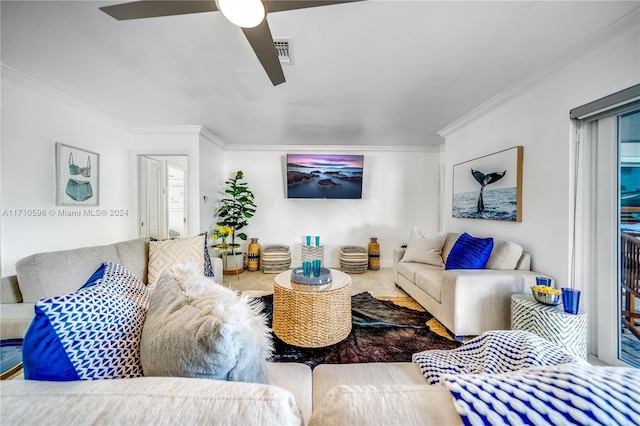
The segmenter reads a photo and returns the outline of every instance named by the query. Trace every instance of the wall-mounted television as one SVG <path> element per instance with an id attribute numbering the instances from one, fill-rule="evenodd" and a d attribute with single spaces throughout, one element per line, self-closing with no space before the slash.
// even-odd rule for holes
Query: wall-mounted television
<path id="1" fill-rule="evenodd" d="M 362 199 L 363 155 L 352 155 L 304 154 L 287 154 L 287 198 L 297 198 L 346 199 Z"/>

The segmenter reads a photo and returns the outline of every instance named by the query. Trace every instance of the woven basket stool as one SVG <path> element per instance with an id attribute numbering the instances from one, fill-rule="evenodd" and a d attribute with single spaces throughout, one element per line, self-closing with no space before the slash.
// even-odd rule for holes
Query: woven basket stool
<path id="1" fill-rule="evenodd" d="M 350 273 L 363 273 L 367 271 L 369 259 L 367 251 L 364 247 L 356 246 L 342 246 L 340 252 L 339 256 L 341 269 L 345 272 Z"/>
<path id="2" fill-rule="evenodd" d="M 289 270 L 280 274 L 274 279 L 273 322 L 272 327 L 275 335 L 286 343 L 296 346 L 310 348 L 316 348 L 328 346 L 342 341 L 349 335 L 352 326 L 351 309 L 351 277 L 339 271 L 331 270 L 333 279 L 330 285 L 302 285 L 291 283 Z"/>
<path id="3" fill-rule="evenodd" d="M 274 273 L 278 273 L 288 270 L 291 264 L 291 253 L 288 245 L 267 245 L 262 251 L 260 257 L 260 266 L 264 273 L 269 274 Z"/>

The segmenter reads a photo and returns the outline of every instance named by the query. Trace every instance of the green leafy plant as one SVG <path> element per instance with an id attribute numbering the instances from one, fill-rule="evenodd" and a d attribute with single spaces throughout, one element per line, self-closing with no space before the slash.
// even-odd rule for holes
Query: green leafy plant
<path id="1" fill-rule="evenodd" d="M 220 201 L 220 205 L 217 211 L 218 220 L 217 225 L 222 226 L 227 226 L 232 229 L 232 239 L 231 243 L 235 244 L 236 237 L 242 240 L 246 240 L 248 236 L 244 233 L 239 231 L 248 225 L 248 219 L 252 218 L 256 211 L 257 206 L 254 202 L 254 196 L 252 192 L 248 187 L 247 183 L 242 181 L 244 176 L 242 171 L 237 171 L 234 177 L 225 182 L 226 188 L 224 191 L 225 195 Z"/>

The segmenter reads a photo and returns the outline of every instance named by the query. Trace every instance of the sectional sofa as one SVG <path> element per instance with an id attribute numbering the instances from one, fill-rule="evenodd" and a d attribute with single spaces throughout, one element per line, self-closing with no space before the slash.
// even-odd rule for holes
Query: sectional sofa
<path id="1" fill-rule="evenodd" d="M 341 385 L 340 395 L 354 395 L 352 386 L 366 386 L 366 393 L 356 391 L 361 396 L 369 394 L 373 402 L 379 399 L 373 395 L 379 389 L 394 407 L 407 406 L 406 414 L 421 424 L 445 424 L 462 424 L 447 396 L 448 391 L 428 385 L 417 365 L 407 362 L 340 365 L 321 365 L 312 370 L 304 364 L 290 363 L 268 363 L 269 384 L 249 383 L 178 377 L 143 377 L 127 379 L 76 381 L 67 382 L 24 380 L 21 375 L 2 383 L 1 394 L 2 424 L 80 424 L 94 423 L 117 424 L 190 424 L 199 423 L 222 424 L 307 424 L 312 418 L 312 407 L 320 407 L 325 396 Z M 31 255 L 16 262 L 16 275 L 2 278 L 2 303 L 0 311 L 0 327 L 2 338 L 23 338 L 34 316 L 34 306 L 38 300 L 77 291 L 102 262 L 117 262 L 147 282 L 151 273 L 149 266 L 149 238 L 143 238 L 113 244 Z M 222 277 L 222 266 L 219 258 L 211 258 L 213 277 Z M 377 418 L 401 419 L 394 411 L 381 412 Z M 325 409 L 323 416 L 334 418 L 335 410 Z M 324 417 L 316 415 L 313 423 L 326 424 Z M 435 398 L 416 398 L 422 392 Z M 443 399 L 450 403 L 442 410 Z M 418 404 L 411 410 L 409 402 Z"/>
<path id="2" fill-rule="evenodd" d="M 395 424 L 412 425 L 459 425 L 464 423 L 454 404 L 454 394 L 445 386 L 429 385 L 417 363 L 405 362 L 338 365 L 319 365 L 312 371 L 307 365 L 294 363 L 267 363 L 268 384 L 223 381 L 199 378 L 171 377 L 143 377 L 102 380 L 49 381 L 25 380 L 19 375 L 2 382 L 0 390 L 0 407 L 3 424 L 137 424 L 208 424 L 315 425 Z M 92 272 L 104 261 L 120 262 L 142 277 L 148 279 L 149 242 L 146 238 L 104 246 L 32 255 L 16 264 L 17 277 L 7 277 L 2 283 L 1 329 L 3 338 L 22 337 L 33 315 L 34 302 L 38 299 L 77 289 Z M 213 259 L 214 276 L 221 273 L 219 264 Z"/>

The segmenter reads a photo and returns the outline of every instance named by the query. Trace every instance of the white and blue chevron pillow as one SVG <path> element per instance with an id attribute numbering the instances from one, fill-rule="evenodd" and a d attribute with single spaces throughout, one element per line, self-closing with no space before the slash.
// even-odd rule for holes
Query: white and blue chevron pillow
<path id="1" fill-rule="evenodd" d="M 627 367 L 610 367 L 592 366 L 585 362 L 564 364 L 556 366 L 534 367 L 504 374 L 450 375 L 443 376 L 443 383 L 455 398 L 454 405 L 465 425 L 570 425 L 640 425 L 640 373 L 638 369 Z"/>
<path id="2" fill-rule="evenodd" d="M 59 381 L 123 378 L 143 376 L 140 360 L 140 338 L 149 305 L 149 291 L 142 281 L 122 266 L 114 263 L 103 263 L 82 288 L 76 292 L 39 301 L 35 307 L 35 316 L 25 336 L 23 344 L 23 366 L 25 379 Z"/>

